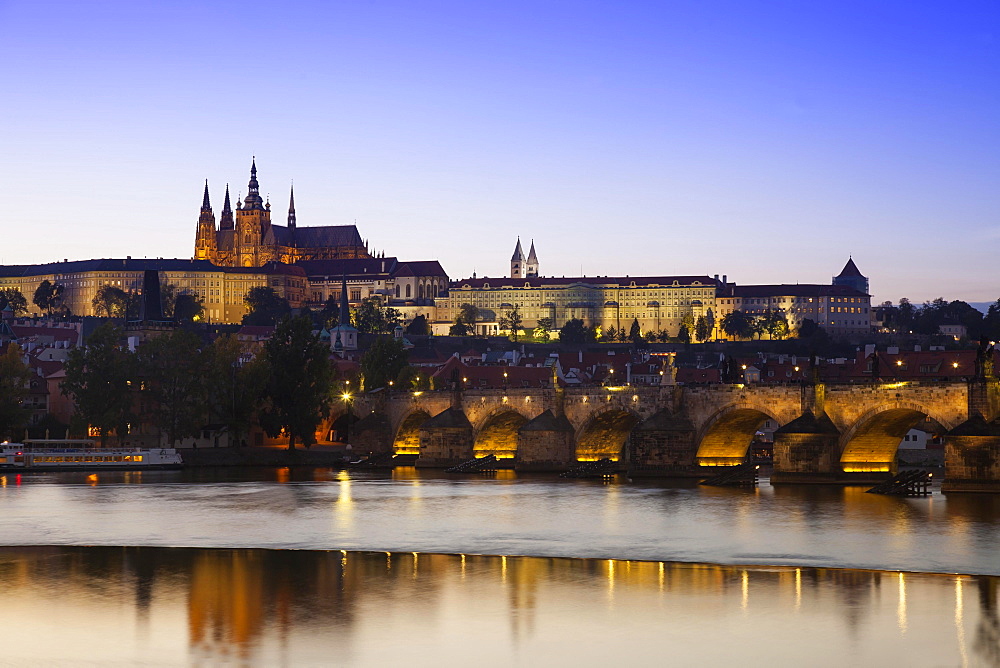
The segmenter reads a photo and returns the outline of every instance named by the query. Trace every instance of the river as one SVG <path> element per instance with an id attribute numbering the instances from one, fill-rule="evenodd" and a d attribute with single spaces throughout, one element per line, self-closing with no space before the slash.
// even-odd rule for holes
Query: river
<path id="1" fill-rule="evenodd" d="M 455 665 L 603 665 L 613 660 L 639 665 L 739 662 L 745 665 L 1000 665 L 997 589 L 1000 572 L 1000 498 L 988 495 L 940 495 L 911 499 L 874 496 L 858 488 L 760 485 L 755 491 L 651 482 L 563 480 L 541 475 L 456 476 L 405 469 L 364 473 L 327 470 L 199 469 L 179 472 L 29 474 L 0 476 L 0 616 L 5 628 L 26 628 L 11 641 L 4 661 L 182 664 L 228 661 L 257 665 Z M 56 646 L 44 641 L 50 633 L 65 639 Z"/>

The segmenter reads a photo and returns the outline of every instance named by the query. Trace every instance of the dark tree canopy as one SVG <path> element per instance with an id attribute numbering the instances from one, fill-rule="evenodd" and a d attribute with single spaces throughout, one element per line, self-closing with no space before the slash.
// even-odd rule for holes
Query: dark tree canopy
<path id="1" fill-rule="evenodd" d="M 194 334 L 182 328 L 147 340 L 137 350 L 137 374 L 146 403 L 146 417 L 166 435 L 168 443 L 172 446 L 179 440 L 197 435 L 208 418 L 205 397 L 205 356 L 200 349 L 200 339 Z"/>
<path id="2" fill-rule="evenodd" d="M 258 286 L 250 289 L 243 300 L 249 312 L 241 319 L 244 325 L 273 325 L 290 313 L 290 306 L 287 300 L 279 295 L 273 288 L 266 286 Z"/>
<path id="3" fill-rule="evenodd" d="M 289 449 L 294 449 L 295 440 L 300 438 L 307 447 L 312 444 L 316 428 L 329 409 L 333 379 L 333 371 L 329 359 L 329 349 L 312 330 L 312 321 L 308 318 L 298 317 L 282 319 L 270 340 L 264 344 L 263 357 L 269 368 L 268 381 L 265 388 L 263 409 L 260 416 L 261 425 L 269 436 L 276 437 L 284 430 L 289 439 Z"/>
<path id="4" fill-rule="evenodd" d="M 563 342 L 573 344 L 579 344 L 590 343 L 596 341 L 596 337 L 594 329 L 586 326 L 582 320 L 578 319 L 570 319 L 564 324 L 559 333 L 559 339 Z"/>
<path id="5" fill-rule="evenodd" d="M 217 338 L 205 352 L 206 358 L 204 363 L 206 400 L 210 422 L 224 424 L 230 436 L 230 442 L 235 445 L 243 444 L 253 423 L 268 376 L 267 364 L 263 359 L 252 357 L 248 348 L 234 336 L 228 334 Z"/>
<path id="6" fill-rule="evenodd" d="M 28 384 L 32 377 L 31 370 L 23 360 L 23 350 L 15 343 L 9 342 L 4 352 L 0 353 L 0 440 L 7 439 L 14 440 L 19 437 L 19 431 L 26 425 L 30 412 L 23 404 L 28 394 Z"/>
<path id="7" fill-rule="evenodd" d="M 22 293 L 16 288 L 0 288 L 0 311 L 4 310 L 9 305 L 15 316 L 22 316 L 27 314 L 27 301 Z"/>
<path id="8" fill-rule="evenodd" d="M 63 286 L 58 283 L 53 284 L 46 279 L 42 281 L 36 289 L 32 300 L 34 304 L 51 316 L 52 311 L 60 306 L 62 302 Z"/>
<path id="9" fill-rule="evenodd" d="M 132 396 L 130 382 L 134 375 L 135 356 L 125 347 L 121 345 L 123 331 L 109 323 L 105 323 L 93 332 L 84 347 L 71 350 L 65 365 L 65 379 L 62 384 L 62 392 L 73 398 L 79 418 L 88 425 L 98 428 L 103 445 L 111 431 L 115 431 L 120 436 L 127 433 L 127 426 L 132 420 Z"/>
<path id="10" fill-rule="evenodd" d="M 406 334 L 416 336 L 423 336 L 431 334 L 431 329 L 426 317 L 421 314 L 413 318 L 407 326 L 405 330 Z"/>
<path id="11" fill-rule="evenodd" d="M 389 381 L 395 380 L 404 368 L 408 367 L 408 353 L 405 349 L 401 340 L 392 337 L 384 336 L 376 339 L 362 357 L 360 363 L 364 386 L 367 391 L 388 386 Z"/>

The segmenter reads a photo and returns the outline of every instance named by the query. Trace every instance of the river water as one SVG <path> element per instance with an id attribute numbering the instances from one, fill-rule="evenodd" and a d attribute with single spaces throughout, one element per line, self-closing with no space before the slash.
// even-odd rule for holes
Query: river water
<path id="1" fill-rule="evenodd" d="M 542 476 L 459 477 L 400 468 L 391 473 L 280 469 L 0 476 L 0 563 L 0 628 L 25 630 L 9 638 L 0 663 L 95 663 L 302 665 L 603 665 L 612 660 L 637 665 L 739 662 L 744 665 L 1000 665 L 997 593 L 1000 571 L 1000 498 L 986 494 L 904 499 L 863 494 L 863 488 L 768 485 L 749 490 L 621 481 L 571 481 Z"/>

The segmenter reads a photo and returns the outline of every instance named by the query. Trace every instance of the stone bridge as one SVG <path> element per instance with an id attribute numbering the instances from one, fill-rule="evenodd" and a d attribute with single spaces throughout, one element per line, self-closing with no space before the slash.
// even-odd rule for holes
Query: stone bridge
<path id="1" fill-rule="evenodd" d="M 350 422 L 350 439 L 357 451 L 416 456 L 417 466 L 442 467 L 491 453 L 520 470 L 564 470 L 576 462 L 608 458 L 619 461 L 631 475 L 706 476 L 715 468 L 744 462 L 754 435 L 766 419 L 776 423 L 772 482 L 859 482 L 881 479 L 895 472 L 896 451 L 905 433 L 915 427 L 945 438 L 945 491 L 1000 491 L 1000 391 L 996 380 L 849 384 L 730 385 L 726 384 L 654 387 L 512 388 L 507 390 L 377 391 L 339 402 L 332 419 Z"/>

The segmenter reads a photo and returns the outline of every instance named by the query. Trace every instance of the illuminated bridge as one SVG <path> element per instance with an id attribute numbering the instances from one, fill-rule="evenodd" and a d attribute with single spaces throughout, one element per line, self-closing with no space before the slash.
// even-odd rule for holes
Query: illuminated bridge
<path id="1" fill-rule="evenodd" d="M 487 454 L 510 459 L 517 470 L 563 470 L 577 462 L 608 458 L 618 461 L 631 475 L 698 476 L 745 460 L 754 435 L 765 420 L 776 422 L 772 482 L 860 482 L 884 478 L 895 472 L 896 451 L 904 435 L 914 427 L 945 438 L 945 491 L 1000 491 L 1000 391 L 996 379 L 953 382 L 763 385 L 721 384 L 689 386 L 487 390 L 401 391 L 360 394 L 348 404 L 341 403 L 332 419 L 352 419 L 351 440 L 356 451 L 417 455 L 417 466 L 442 467 Z"/>

